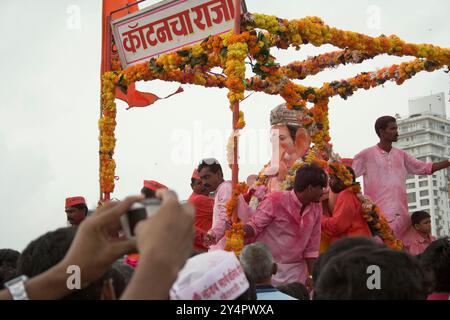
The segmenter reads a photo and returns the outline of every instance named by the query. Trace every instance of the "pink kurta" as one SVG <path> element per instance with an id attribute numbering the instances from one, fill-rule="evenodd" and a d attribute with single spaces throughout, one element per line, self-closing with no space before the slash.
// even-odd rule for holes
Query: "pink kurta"
<path id="1" fill-rule="evenodd" d="M 417 231 L 411 226 L 405 234 L 403 241 L 406 249 L 413 255 L 417 255 L 423 252 L 427 248 L 430 243 L 436 240 L 436 237 L 430 235 L 429 238 L 425 238 L 420 235 L 418 231 Z"/>
<path id="2" fill-rule="evenodd" d="M 209 250 L 223 250 L 225 247 L 225 236 L 227 216 L 226 205 L 231 198 L 232 192 L 232 181 L 225 181 L 219 185 L 216 191 L 214 202 L 212 226 L 209 232 L 213 232 L 215 236 L 218 240 L 215 245 L 211 245 Z M 251 210 L 241 194 L 238 199 L 238 217 L 242 220 L 244 224 L 248 221 Z"/>
<path id="3" fill-rule="evenodd" d="M 364 180 L 364 193 L 370 197 L 379 207 L 386 217 L 397 238 L 402 239 L 404 233 L 410 224 L 410 217 L 408 213 L 406 186 L 405 186 L 407 174 L 428 175 L 432 173 L 432 163 L 428 163 L 422 162 L 412 157 L 402 150 L 393 147 L 389 153 L 375 145 L 362 151 L 354 157 L 352 166 L 357 177 L 363 176 Z"/>
<path id="4" fill-rule="evenodd" d="M 302 215 L 299 214 L 303 206 L 296 196 L 294 190 L 290 191 L 278 192 L 269 194 L 261 203 L 256 212 L 250 219 L 248 223 L 254 230 L 256 235 L 255 240 L 266 244 L 273 256 L 274 260 L 278 266 L 278 271 L 272 279 L 274 285 L 285 283 L 296 282 L 306 283 L 307 271 L 306 258 L 316 258 L 319 254 L 321 230 L 322 205 L 319 203 L 311 203 L 305 209 Z"/>

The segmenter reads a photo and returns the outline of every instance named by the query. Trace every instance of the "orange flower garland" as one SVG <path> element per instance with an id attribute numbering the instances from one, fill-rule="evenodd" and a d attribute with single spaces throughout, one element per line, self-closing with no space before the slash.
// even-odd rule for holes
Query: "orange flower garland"
<path id="1" fill-rule="evenodd" d="M 396 238 L 386 219 L 384 215 L 379 208 L 373 202 L 369 197 L 365 196 L 361 193 L 361 189 L 359 183 L 356 183 L 349 189 L 356 194 L 358 198 L 361 202 L 363 211 L 363 216 L 367 222 L 373 234 L 379 236 L 387 246 L 393 249 L 398 250 L 402 250 L 404 246 L 402 241 L 397 239 Z"/>
<path id="2" fill-rule="evenodd" d="M 427 44 L 413 44 L 407 43 L 394 35 L 388 37 L 384 36 L 376 37 L 372 37 L 354 32 L 341 30 L 329 27 L 319 17 L 308 17 L 301 19 L 288 20 L 262 14 L 256 14 L 246 13 L 244 21 L 246 30 L 261 29 L 268 30 L 271 34 L 271 46 L 277 46 L 284 49 L 288 45 L 298 46 L 298 39 L 302 39 L 302 44 L 310 43 L 316 46 L 320 46 L 324 44 L 331 44 L 342 49 L 359 50 L 373 56 L 381 54 L 386 54 L 398 56 L 413 56 L 439 62 L 444 65 L 450 65 L 450 50 Z"/>
<path id="3" fill-rule="evenodd" d="M 114 191 L 115 167 L 116 166 L 113 157 L 115 146 L 115 137 L 114 133 L 116 125 L 116 105 L 114 101 L 115 97 L 115 87 L 116 77 L 114 73 L 110 72 L 104 74 L 102 84 L 102 117 L 99 119 L 98 123 L 100 134 L 99 141 L 100 139 L 100 148 L 99 152 L 100 162 L 100 189 L 102 193 L 111 193 Z"/>
<path id="4" fill-rule="evenodd" d="M 360 63 L 375 56 L 374 54 L 370 55 L 364 52 L 356 50 L 352 51 L 347 49 L 345 50 L 337 51 L 323 54 L 310 58 L 304 61 L 299 61 L 291 63 L 284 67 L 281 67 L 280 71 L 291 79 L 298 79 L 302 80 L 309 76 L 317 74 L 327 68 L 331 68 L 341 65 L 339 64 Z"/>
<path id="5" fill-rule="evenodd" d="M 241 221 L 236 222 L 232 221 L 233 211 L 237 210 L 238 200 L 239 196 L 247 192 L 248 186 L 244 183 L 240 183 L 235 186 L 232 192 L 232 196 L 226 205 L 227 219 L 228 223 L 231 225 L 231 229 L 225 231 L 225 235 L 226 239 L 225 250 L 234 252 L 239 259 L 240 253 L 244 245 L 244 236 L 243 225 Z"/>
<path id="6" fill-rule="evenodd" d="M 100 185 L 102 194 L 114 192 L 114 179 L 115 163 L 113 158 L 115 146 L 116 106 L 114 102 L 116 86 L 126 91 L 129 84 L 142 80 L 150 81 L 155 79 L 200 85 L 206 87 L 228 88 L 230 105 L 243 99 L 245 90 L 250 90 L 280 95 L 286 100 L 288 107 L 302 109 L 308 116 L 306 126 L 314 132 L 310 135 L 316 148 L 314 159 L 319 160 L 328 160 L 332 147 L 330 143 L 328 115 L 328 98 L 338 95 L 345 99 L 359 89 L 369 89 L 383 84 L 387 81 L 395 81 L 398 85 L 422 71 L 434 71 L 450 64 L 450 49 L 424 44 L 413 44 L 407 43 L 395 36 L 371 37 L 353 32 L 340 30 L 327 26 L 320 18 L 312 17 L 296 20 L 281 19 L 273 16 L 246 13 L 242 23 L 244 32 L 239 35 L 227 34 L 209 37 L 199 44 L 166 54 L 122 71 L 116 58 L 112 68 L 117 72 L 109 72 L 103 75 L 102 92 L 102 116 L 98 123 L 100 132 Z M 398 56 L 415 56 L 416 60 L 385 68 L 378 71 L 360 74 L 350 79 L 325 83 L 320 88 L 316 88 L 295 83 L 291 79 L 304 79 L 325 69 L 348 63 L 359 63 L 380 54 L 386 54 Z M 325 44 L 331 44 L 344 50 L 316 56 L 301 62 L 295 62 L 281 68 L 270 54 L 270 47 L 288 48 L 292 46 L 299 50 L 300 45 L 308 43 L 318 46 Z M 248 55 L 255 76 L 245 80 L 245 60 Z M 245 127 L 244 115 L 241 111 L 236 129 Z M 217 74 L 210 71 L 215 67 L 220 67 L 224 70 L 223 74 Z M 239 226 L 231 229 L 231 235 L 239 235 Z M 261 173 L 257 183 L 263 183 L 267 179 Z M 386 233 L 385 238 L 390 237 L 381 224 L 379 229 Z M 307 102 L 313 103 L 314 107 L 306 109 Z M 256 33 L 255 28 L 268 31 Z M 399 246 L 391 239 L 393 246 Z"/>
<path id="7" fill-rule="evenodd" d="M 346 187 L 349 187 L 353 185 L 353 176 L 350 172 L 345 165 L 337 161 L 331 161 L 328 166 L 328 172 L 330 175 L 332 174 L 336 175 L 338 179 L 342 181 Z"/>
<path id="8" fill-rule="evenodd" d="M 239 35 L 233 35 L 228 39 L 223 42 L 227 45 L 227 54 L 226 67 L 224 72 L 227 77 L 225 84 L 229 90 L 228 97 L 230 104 L 230 109 L 233 110 L 233 105 L 238 102 L 244 99 L 245 84 L 244 83 L 246 66 L 245 68 L 245 59 L 248 53 L 248 47 L 247 43 L 250 38 L 250 33 L 244 33 Z M 241 110 L 239 114 L 239 119 L 234 129 L 242 129 L 245 125 L 244 114 Z"/>

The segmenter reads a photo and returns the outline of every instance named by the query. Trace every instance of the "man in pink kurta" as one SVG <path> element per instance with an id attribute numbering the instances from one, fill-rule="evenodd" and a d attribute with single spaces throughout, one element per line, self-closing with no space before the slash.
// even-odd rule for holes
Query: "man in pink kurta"
<path id="1" fill-rule="evenodd" d="M 312 203 L 306 206 L 302 215 L 299 214 L 303 206 L 297 197 L 294 190 L 269 194 L 263 201 L 254 216 L 250 218 L 248 225 L 252 227 L 255 232 L 256 238 L 255 240 L 266 244 L 271 252 L 278 267 L 278 271 L 273 278 L 273 283 L 277 285 L 285 283 L 298 282 L 305 283 L 307 276 L 307 267 L 305 258 L 317 258 L 319 254 L 321 229 L 322 205 L 319 203 Z"/>
<path id="2" fill-rule="evenodd" d="M 208 233 L 210 235 L 212 235 L 217 242 L 209 247 L 209 250 L 223 250 L 225 247 L 225 233 L 227 225 L 227 214 L 226 205 L 231 198 L 232 194 L 232 181 L 223 181 L 216 190 L 214 201 L 212 226 Z M 245 223 L 247 222 L 250 214 L 250 209 L 248 205 L 241 194 L 238 199 L 238 215 L 241 220 Z"/>
<path id="3" fill-rule="evenodd" d="M 364 193 L 370 197 L 379 207 L 386 217 L 397 238 L 402 239 L 410 223 L 407 204 L 407 196 L 405 183 L 407 174 L 424 175 L 428 175 L 438 170 L 449 166 L 447 161 L 435 164 L 422 162 L 412 157 L 402 150 L 392 147 L 392 143 L 397 141 L 398 135 L 396 120 L 392 117 L 386 116 L 378 119 L 375 125 L 376 134 L 380 137 L 380 142 L 376 145 L 362 151 L 354 157 L 352 166 L 357 177 L 363 176 L 364 184 Z"/>
<path id="4" fill-rule="evenodd" d="M 362 151 L 356 155 L 353 161 L 353 168 L 357 177 L 363 176 L 364 184 L 364 193 L 370 197 L 380 208 L 385 215 L 396 236 L 400 238 L 410 224 L 410 218 L 408 212 L 408 206 L 406 188 L 406 174 L 426 175 L 431 174 L 432 163 L 425 163 L 417 160 L 401 150 L 393 147 L 390 152 L 384 151 L 377 145 Z"/>
<path id="5" fill-rule="evenodd" d="M 197 170 L 203 186 L 207 189 L 208 192 L 215 194 L 214 199 L 214 204 L 212 218 L 212 225 L 206 234 L 205 245 L 211 250 L 223 250 L 225 247 L 225 232 L 227 228 L 227 213 L 226 206 L 232 196 L 232 182 L 223 180 L 223 172 L 220 164 L 215 158 L 210 158 L 208 159 L 203 159 L 199 165 Z M 238 199 L 238 216 L 244 223 L 248 221 L 248 216 L 251 211 L 248 205 L 241 194 Z"/>
<path id="6" fill-rule="evenodd" d="M 277 285 L 285 283 L 296 282 L 306 283 L 307 279 L 311 279 L 308 274 L 312 274 L 312 264 L 319 254 L 321 231 L 322 206 L 319 200 L 327 183 L 327 177 L 322 169 L 314 165 L 308 165 L 297 170 L 294 190 L 272 193 L 265 197 L 244 228 L 247 237 L 255 237 L 254 240 L 266 244 L 278 266 L 278 270 L 273 279 L 273 283 Z"/>

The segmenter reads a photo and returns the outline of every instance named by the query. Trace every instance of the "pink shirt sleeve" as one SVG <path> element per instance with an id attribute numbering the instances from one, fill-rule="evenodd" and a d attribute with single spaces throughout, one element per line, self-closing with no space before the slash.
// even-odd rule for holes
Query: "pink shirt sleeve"
<path id="1" fill-rule="evenodd" d="M 356 177 L 359 177 L 365 174 L 366 172 L 366 163 L 365 154 L 367 154 L 363 150 L 354 157 L 352 163 L 352 167 L 355 173 Z"/>
<path id="2" fill-rule="evenodd" d="M 316 213 L 316 218 L 314 224 L 312 233 L 307 245 L 305 248 L 304 253 L 304 258 L 317 258 L 319 255 L 321 236 L 321 220 L 322 214 L 321 209 L 320 211 Z"/>
<path id="3" fill-rule="evenodd" d="M 408 153 L 404 152 L 404 163 L 408 174 L 423 175 L 428 175 L 432 174 L 432 168 L 433 164 L 431 163 L 426 163 L 418 160 L 408 154 Z"/>
<path id="4" fill-rule="evenodd" d="M 232 191 L 231 184 L 227 184 L 220 189 L 216 195 L 217 207 L 218 212 L 217 213 L 218 219 L 214 223 L 210 231 L 214 233 L 216 240 L 220 239 L 224 236 L 226 227 L 227 216 L 226 207 L 227 202 L 230 200 Z"/>
<path id="5" fill-rule="evenodd" d="M 266 198 L 258 207 L 256 212 L 252 216 L 247 224 L 251 226 L 255 233 L 255 237 L 259 235 L 265 228 L 267 226 L 271 223 L 274 218 L 273 213 L 273 204 L 272 199 Z"/>

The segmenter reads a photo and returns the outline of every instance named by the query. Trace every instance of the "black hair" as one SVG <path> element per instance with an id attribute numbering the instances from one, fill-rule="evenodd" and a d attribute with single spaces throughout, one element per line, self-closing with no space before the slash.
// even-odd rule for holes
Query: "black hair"
<path id="1" fill-rule="evenodd" d="M 20 255 L 18 251 L 11 249 L 0 249 L 0 289 L 3 289 L 4 283 L 14 278 L 16 274 L 17 261 Z"/>
<path id="2" fill-rule="evenodd" d="M 86 204 L 80 203 L 82 204 L 77 204 L 70 206 L 72 207 L 80 210 L 84 210 L 85 214 L 86 217 L 88 213 L 88 208 Z"/>
<path id="3" fill-rule="evenodd" d="M 321 272 L 314 289 L 314 299 L 323 300 L 352 300 L 356 299 L 367 300 L 425 300 L 428 293 L 428 286 L 426 273 L 417 259 L 407 253 L 386 248 L 365 246 L 346 251 L 332 257 Z M 371 282 L 371 278 L 378 268 L 379 276 L 377 281 Z M 370 288 L 369 283 L 376 286 Z"/>
<path id="4" fill-rule="evenodd" d="M 143 194 L 144 195 L 146 199 L 156 198 L 156 192 L 153 190 L 146 187 L 143 187 L 141 190 L 141 194 Z"/>
<path id="5" fill-rule="evenodd" d="M 310 185 L 314 187 L 319 186 L 325 188 L 327 185 L 327 176 L 324 170 L 320 167 L 314 164 L 308 164 L 298 169 L 296 173 L 294 187 L 295 191 L 300 192 L 304 191 Z"/>
<path id="6" fill-rule="evenodd" d="M 425 211 L 416 211 L 418 212 L 414 212 L 411 216 L 411 221 L 413 226 L 416 224 L 420 224 L 422 221 L 431 217 L 430 214 Z"/>
<path id="7" fill-rule="evenodd" d="M 312 275 L 315 282 L 318 278 L 322 270 L 330 259 L 334 256 L 343 252 L 353 249 L 357 247 L 370 247 L 374 246 L 383 247 L 384 245 L 379 244 L 375 242 L 372 238 L 366 237 L 345 237 L 335 242 L 323 253 L 316 260 L 314 266 Z"/>
<path id="8" fill-rule="evenodd" d="M 434 292 L 450 293 L 450 241 L 448 237 L 447 237 L 434 241 L 420 254 L 420 261 L 424 267 L 426 271 L 431 273 L 434 279 Z"/>
<path id="9" fill-rule="evenodd" d="M 112 266 L 111 272 L 111 276 L 112 276 L 115 294 L 117 298 L 117 299 L 122 295 L 126 288 L 129 282 L 130 282 L 134 272 L 134 268 L 121 262 L 115 262 Z"/>
<path id="10" fill-rule="evenodd" d="M 77 227 L 68 227 L 58 229 L 54 231 L 48 232 L 29 243 L 20 256 L 17 265 L 17 275 L 25 275 L 31 278 L 46 271 L 62 261 L 70 247 L 77 231 Z M 110 277 L 107 271 L 102 277 L 93 282 L 88 287 L 78 290 L 74 290 L 62 300 L 96 300 L 100 299 L 104 281 Z"/>
<path id="11" fill-rule="evenodd" d="M 214 159 L 203 159 L 200 163 L 197 169 L 199 173 L 203 168 L 208 167 L 211 172 L 216 173 L 219 171 L 220 171 L 223 176 L 223 173 L 222 168 L 218 161 Z"/>
<path id="12" fill-rule="evenodd" d="M 375 131 L 379 138 L 380 136 L 380 130 L 382 130 L 386 129 L 391 122 L 396 122 L 396 120 L 394 117 L 390 116 L 383 116 L 379 118 L 378 118 L 375 123 Z"/>
<path id="13" fill-rule="evenodd" d="M 295 282 L 291 283 L 283 284 L 276 287 L 281 292 L 295 298 L 299 300 L 310 300 L 310 298 L 308 290 L 304 284 L 298 282 Z"/>

